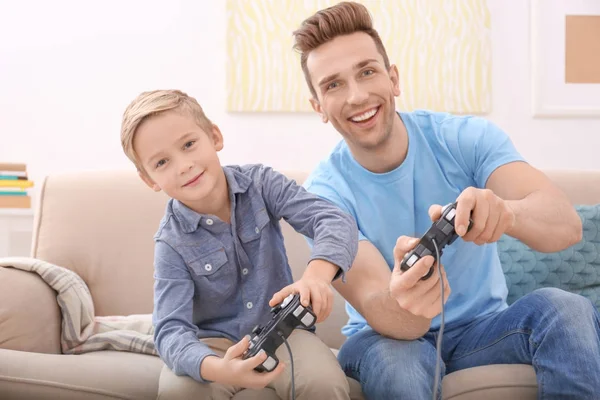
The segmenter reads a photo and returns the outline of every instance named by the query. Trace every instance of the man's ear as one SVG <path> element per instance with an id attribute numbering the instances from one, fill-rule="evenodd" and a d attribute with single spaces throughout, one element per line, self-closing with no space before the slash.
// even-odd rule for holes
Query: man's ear
<path id="1" fill-rule="evenodd" d="M 309 101 L 314 111 L 318 113 L 319 114 L 321 118 L 323 123 L 327 123 L 328 121 L 328 117 L 324 114 L 321 106 L 318 100 L 313 97 L 311 97 Z"/>
<path id="2" fill-rule="evenodd" d="M 388 71 L 392 84 L 393 93 L 395 97 L 399 96 L 401 92 L 399 82 L 399 73 L 396 65 L 392 64 L 394 65 L 391 65 Z"/>
<path id="3" fill-rule="evenodd" d="M 143 180 L 146 185 L 156 192 L 162 191 L 161 190 L 161 189 L 145 172 L 141 171 L 138 168 L 138 173 L 139 177 Z"/>
<path id="4" fill-rule="evenodd" d="M 214 145 L 216 151 L 219 151 L 223 149 L 224 145 L 224 141 L 223 136 L 220 130 L 217 125 L 213 124 L 212 125 L 211 132 L 209 133 L 209 137 L 210 137 Z"/>

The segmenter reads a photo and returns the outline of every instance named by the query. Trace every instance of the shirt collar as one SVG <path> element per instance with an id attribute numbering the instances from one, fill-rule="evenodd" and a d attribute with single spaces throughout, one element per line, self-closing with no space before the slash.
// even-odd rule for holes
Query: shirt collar
<path id="1" fill-rule="evenodd" d="M 201 214 L 194 211 L 178 200 L 173 199 L 171 208 L 174 214 L 180 223 L 184 232 L 191 233 L 196 231 L 203 217 L 204 218 L 213 218 L 213 216 L 206 214 Z M 234 167 L 224 166 L 223 170 L 227 181 L 230 198 L 239 193 L 245 193 L 249 188 L 252 181 L 251 177 L 248 176 Z"/>

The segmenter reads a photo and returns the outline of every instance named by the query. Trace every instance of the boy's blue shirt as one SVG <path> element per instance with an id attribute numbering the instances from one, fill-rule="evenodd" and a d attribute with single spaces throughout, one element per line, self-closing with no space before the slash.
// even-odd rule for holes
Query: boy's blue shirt
<path id="1" fill-rule="evenodd" d="M 401 236 L 421 237 L 432 224 L 427 211 L 432 204 L 444 205 L 455 201 L 461 192 L 468 187 L 484 188 L 491 173 L 504 164 L 523 160 L 506 134 L 493 124 L 482 118 L 424 111 L 399 113 L 408 133 L 408 152 L 402 164 L 390 172 L 379 174 L 368 171 L 354 159 L 346 143 L 342 140 L 325 160 L 319 164 L 304 184 L 307 189 L 333 202 L 354 216 L 358 224 L 360 240 L 369 240 L 381 252 L 391 270 L 394 266 L 393 251 L 397 238 Z M 459 239 L 443 251 L 442 259 L 452 291 L 445 309 L 445 320 L 447 327 L 464 324 L 479 316 L 506 308 L 507 287 L 495 243 L 479 246 Z M 341 332 L 349 336 L 368 326 L 366 320 L 347 302 L 346 309 L 350 320 Z M 439 329 L 439 316 L 432 320 L 431 329 Z"/>
<path id="2" fill-rule="evenodd" d="M 155 236 L 154 336 L 157 349 L 164 362 L 178 375 L 188 375 L 201 382 L 206 382 L 200 375 L 200 365 L 204 357 L 215 354 L 198 338 L 221 337 L 236 342 L 251 331 L 254 326 L 268 318 L 270 308 L 268 303 L 274 293 L 293 282 L 284 246 L 279 220 L 283 218 L 298 232 L 315 240 L 310 259 L 324 259 L 340 267 L 341 276 L 349 269 L 357 252 L 358 230 L 352 217 L 334 205 L 308 192 L 293 181 L 265 166 L 223 166 L 228 185 L 232 212 L 230 225 L 214 216 L 197 213 L 178 201 L 171 199 Z"/>

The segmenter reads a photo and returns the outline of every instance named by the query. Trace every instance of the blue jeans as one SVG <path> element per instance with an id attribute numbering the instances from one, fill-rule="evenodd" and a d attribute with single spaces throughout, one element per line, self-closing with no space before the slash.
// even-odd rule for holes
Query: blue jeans
<path id="1" fill-rule="evenodd" d="M 523 297 L 503 311 L 485 316 L 465 326 L 445 330 L 442 347 L 442 375 L 466 368 L 492 364 L 531 364 L 536 370 L 539 399 L 597 399 L 600 394 L 600 316 L 590 301 L 584 297 L 553 288 L 543 288 L 535 291 Z M 371 329 L 365 329 L 351 336 L 341 348 L 338 357 L 346 374 L 360 382 L 365 396 L 369 399 L 430 399 L 432 395 L 436 355 L 435 343 L 437 331 L 431 331 L 418 340 L 410 341 L 395 340 L 381 336 Z"/>

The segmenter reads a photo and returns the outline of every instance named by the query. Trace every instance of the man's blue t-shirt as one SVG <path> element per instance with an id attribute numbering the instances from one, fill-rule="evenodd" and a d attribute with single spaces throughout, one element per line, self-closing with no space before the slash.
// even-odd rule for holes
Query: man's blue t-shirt
<path id="1" fill-rule="evenodd" d="M 399 114 L 408 131 L 408 150 L 406 158 L 400 166 L 387 173 L 372 173 L 361 166 L 353 157 L 346 143 L 342 140 L 327 158 L 319 164 L 304 184 L 307 189 L 333 202 L 354 216 L 358 224 L 361 240 L 368 240 L 378 248 L 390 268 L 394 266 L 393 251 L 397 238 L 402 235 L 421 237 L 433 223 L 427 212 L 432 204 L 444 205 L 455 201 L 461 192 L 469 186 L 484 188 L 491 173 L 504 164 L 523 160 L 506 134 L 492 123 L 482 118 L 424 111 L 409 112 Z M 507 287 L 497 252 L 497 244 L 475 245 L 458 238 L 453 244 L 445 248 L 442 259 L 452 291 L 445 308 L 445 322 L 448 327 L 463 325 L 479 316 L 506 308 Z M 347 337 L 368 326 L 365 319 L 347 303 L 346 308 L 350 319 L 342 331 Z M 438 329 L 440 322 L 439 316 L 432 321 L 431 328 Z"/>

